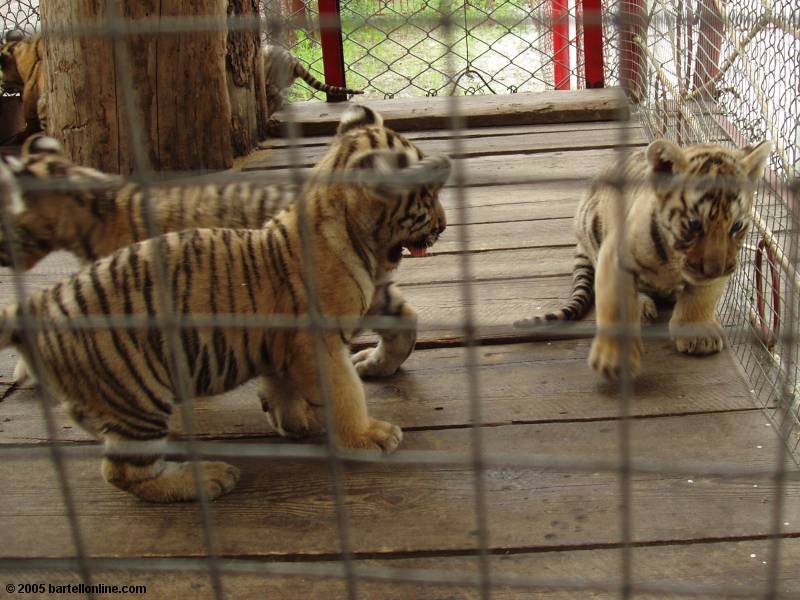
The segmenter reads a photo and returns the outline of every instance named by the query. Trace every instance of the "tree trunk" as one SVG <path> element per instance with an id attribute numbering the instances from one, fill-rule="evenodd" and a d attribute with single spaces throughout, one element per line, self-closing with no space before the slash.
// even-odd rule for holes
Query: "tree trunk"
<path id="1" fill-rule="evenodd" d="M 229 32 L 227 40 L 227 83 L 231 106 L 231 129 L 233 149 L 236 155 L 246 154 L 257 144 L 258 140 L 266 137 L 268 113 L 266 100 L 265 75 L 260 57 L 260 32 L 256 30 L 239 30 Z M 228 0 L 228 15 L 248 17 L 258 17 L 258 0 Z"/>
<path id="2" fill-rule="evenodd" d="M 226 71 L 227 32 L 223 31 L 192 31 L 126 35 L 116 47 L 109 36 L 48 36 L 46 40 L 46 81 L 50 132 L 61 140 L 69 156 L 77 162 L 112 172 L 128 173 L 135 169 L 132 131 L 141 132 L 148 166 L 160 170 L 220 169 L 232 166 L 234 150 L 244 153 L 253 147 L 259 132 L 257 48 L 249 40 L 240 58 L 231 59 L 237 66 Z M 122 0 L 120 13 L 127 19 L 170 17 L 225 17 L 229 0 Z M 41 0 L 40 8 L 44 29 L 64 30 L 76 25 L 101 23 L 106 16 L 106 2 L 102 0 Z M 126 110 L 125 53 L 129 56 L 130 78 L 134 92 L 133 115 Z M 257 11 L 254 0 L 231 0 L 231 4 L 241 4 L 244 11 Z M 240 32 L 240 37 L 250 40 L 250 32 Z"/>

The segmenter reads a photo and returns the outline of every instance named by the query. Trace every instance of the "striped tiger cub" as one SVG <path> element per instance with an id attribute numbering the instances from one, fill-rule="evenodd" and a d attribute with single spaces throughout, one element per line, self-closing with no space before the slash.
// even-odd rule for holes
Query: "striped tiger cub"
<path id="1" fill-rule="evenodd" d="M 66 157 L 59 141 L 41 134 L 35 134 L 24 141 L 20 160 L 8 155 L 0 157 L 23 185 L 22 200 L 14 213 L 7 216 L 14 231 L 15 250 L 23 268 L 29 269 L 50 253 L 58 250 L 71 252 L 84 263 L 91 262 L 125 246 L 148 238 L 151 230 L 145 220 L 145 201 L 150 200 L 152 224 L 159 233 L 199 227 L 260 228 L 266 220 L 293 202 L 294 192 L 291 186 L 257 184 L 246 182 L 221 185 L 150 185 L 147 190 L 118 176 L 75 164 Z M 22 385 L 34 379 L 22 358 L 15 367 L 13 384 L 0 398 L 1 402 Z M 12 267 L 10 247 L 4 231 L 0 228 L 0 266 Z M 34 182 L 45 182 L 52 178 L 58 178 L 56 189 L 36 188 Z"/>
<path id="2" fill-rule="evenodd" d="M 449 173 L 450 161 L 444 156 L 424 157 L 419 149 L 399 135 L 381 127 L 377 115 L 367 108 L 353 108 L 344 115 L 336 138 L 302 190 L 310 235 L 302 245 L 298 204 L 292 205 L 260 229 L 196 229 L 168 234 L 129 246 L 88 266 L 70 278 L 0 312 L 0 347 L 14 346 L 41 368 L 40 376 L 51 392 L 65 403 L 74 420 L 105 443 L 102 474 L 110 484 L 148 501 L 166 502 L 196 499 L 197 495 L 191 463 L 168 461 L 157 452 L 167 439 L 167 421 L 176 400 L 179 371 L 188 375 L 184 388 L 191 397 L 222 393 L 256 376 L 266 380 L 263 399 L 286 432 L 321 431 L 324 418 L 323 395 L 318 385 L 317 370 L 326 379 L 333 420 L 333 438 L 341 447 L 394 451 L 403 437 L 398 426 L 368 417 L 363 387 L 349 356 L 348 344 L 355 331 L 345 325 L 319 332 L 325 360 L 316 360 L 314 332 L 307 329 L 229 326 L 182 326 L 175 341 L 156 328 L 70 328 L 78 319 L 128 316 L 163 317 L 171 304 L 180 315 L 231 315 L 235 317 L 308 314 L 310 305 L 303 265 L 305 253 L 312 258 L 318 296 L 313 304 L 326 317 L 364 316 L 368 312 L 377 287 L 398 267 L 404 246 L 421 252 L 435 242 L 447 224 L 438 193 Z M 198 466 L 204 491 L 210 499 L 232 490 L 239 476 L 238 469 L 223 462 L 201 461 Z M 18 327 L 20 315 L 49 320 L 50 326 L 25 333 Z M 125 454 L 119 444 L 146 440 L 151 453 Z M 340 173 L 351 176 L 349 184 L 330 179 Z M 159 286 L 159 255 L 166 286 Z M 375 181 L 374 174 L 385 174 L 392 179 Z M 19 198 L 11 197 L 4 202 L 13 208 Z"/>
<path id="3" fill-rule="evenodd" d="M 280 122 L 272 116 L 284 107 L 288 89 L 298 77 L 314 89 L 328 94 L 347 95 L 363 94 L 363 91 L 324 84 L 316 79 L 296 57 L 283 47 L 274 45 L 265 45 L 262 51 L 262 57 L 266 86 L 266 97 L 270 120 L 270 128 L 279 128 Z"/>
<path id="4" fill-rule="evenodd" d="M 18 30 L 6 31 L 4 42 L 0 48 L 0 74 L 2 78 L 2 89 L 6 92 L 20 93 L 22 98 L 23 114 L 26 121 L 26 129 L 20 136 L 21 138 L 46 128 L 46 100 L 43 63 L 44 49 L 40 34 L 27 35 Z"/>
<path id="5" fill-rule="evenodd" d="M 9 156 L 0 157 L 23 185 L 23 203 L 12 219 L 18 252 L 24 268 L 29 269 L 50 253 L 56 251 L 68 251 L 84 262 L 94 261 L 120 248 L 148 238 L 150 230 L 145 219 L 145 201 L 153 208 L 149 214 L 157 232 L 168 232 L 197 227 L 257 228 L 292 202 L 296 193 L 293 186 L 247 182 L 220 184 L 180 184 L 154 183 L 144 188 L 121 177 L 76 164 L 66 157 L 59 142 L 53 138 L 38 134 L 26 139 L 19 159 Z M 8 243 L 0 230 L 0 266 L 12 267 Z M 64 184 L 49 188 L 33 185 L 55 177 Z"/>
<path id="6" fill-rule="evenodd" d="M 149 185 L 147 190 L 118 176 L 75 164 L 67 158 L 58 140 L 39 134 L 26 139 L 20 160 L 5 155 L 0 158 L 21 182 L 45 181 L 53 176 L 68 184 L 58 189 L 49 189 L 28 185 L 13 213 L 7 216 L 14 231 L 15 250 L 24 268 L 29 269 L 50 253 L 58 250 L 71 252 L 85 264 L 133 243 L 147 239 L 151 230 L 144 219 L 146 194 L 152 208 L 150 216 L 157 231 L 163 233 L 201 227 L 216 227 L 256 229 L 293 202 L 296 192 L 291 185 L 268 185 L 245 182 L 220 185 Z M 399 316 L 409 320 L 410 326 L 402 329 L 377 331 L 380 340 L 378 347 L 364 349 L 352 357 L 361 377 L 384 377 L 394 374 L 410 354 L 416 342 L 416 314 L 406 302 L 398 286 L 388 277 L 377 288 L 369 312 L 372 316 Z M 0 397 L 1 402 L 22 385 L 34 382 L 30 370 L 22 358 L 15 367 L 13 385 Z M 0 227 L 0 266 L 12 267 L 12 258 L 5 232 Z M 381 129 L 381 117 L 371 111 L 375 120 L 373 127 Z"/>
<path id="7" fill-rule="evenodd" d="M 628 364 L 632 375 L 640 373 L 641 341 L 638 333 L 641 321 L 655 319 L 657 309 L 652 297 L 667 297 L 676 300 L 669 326 L 678 351 L 690 354 L 714 354 L 723 348 L 722 329 L 715 316 L 716 305 L 737 262 L 737 256 L 751 222 L 754 189 L 765 168 L 771 146 L 768 141 L 739 151 L 712 144 L 693 145 L 684 149 L 666 140 L 655 140 L 646 150 L 632 154 L 622 170 L 628 186 L 625 193 L 623 254 L 619 255 L 620 231 L 618 217 L 620 194 L 613 171 L 595 180 L 579 206 L 575 220 L 577 242 L 571 299 L 560 311 L 514 323 L 521 327 L 535 326 L 543 321 L 576 320 L 584 316 L 595 298 L 598 331 L 591 347 L 589 366 L 611 380 L 619 376 L 622 359 L 620 339 L 607 331 L 623 323 L 623 306 L 627 303 L 628 326 L 635 332 L 629 342 Z M 623 276 L 624 288 L 618 287 Z"/>

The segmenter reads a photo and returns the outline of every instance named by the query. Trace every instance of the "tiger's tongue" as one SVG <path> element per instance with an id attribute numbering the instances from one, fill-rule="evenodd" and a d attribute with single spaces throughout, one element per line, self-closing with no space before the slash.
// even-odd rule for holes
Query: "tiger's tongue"
<path id="1" fill-rule="evenodd" d="M 427 247 L 407 247 L 412 257 L 425 257 L 427 254 Z"/>

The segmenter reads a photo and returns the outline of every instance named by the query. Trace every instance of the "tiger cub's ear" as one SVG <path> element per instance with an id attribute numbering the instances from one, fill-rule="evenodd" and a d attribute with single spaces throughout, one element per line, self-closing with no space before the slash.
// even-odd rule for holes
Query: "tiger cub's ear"
<path id="1" fill-rule="evenodd" d="M 451 169 L 450 159 L 443 155 L 425 157 L 414 163 L 405 151 L 375 150 L 360 153 L 353 156 L 348 165 L 348 171 L 358 173 L 357 180 L 368 192 L 382 199 L 388 200 L 398 198 L 410 192 L 415 192 L 424 188 L 440 188 L 449 176 Z"/>
<path id="2" fill-rule="evenodd" d="M 653 177 L 653 184 L 657 192 L 668 192 L 675 184 L 673 177 L 686 171 L 688 167 L 688 162 L 682 149 L 676 144 L 665 139 L 659 139 L 652 142 L 647 148 L 646 153 Z"/>
<path id="3" fill-rule="evenodd" d="M 686 170 L 688 166 L 688 162 L 683 151 L 677 144 L 665 139 L 659 139 L 652 142 L 648 147 L 646 152 L 648 161 L 654 173 L 662 175 L 674 175 Z"/>
<path id="4" fill-rule="evenodd" d="M 346 110 L 342 115 L 337 130 L 337 134 L 340 135 L 355 129 L 370 126 L 375 126 L 379 127 L 383 125 L 383 119 L 378 113 L 363 105 L 353 105 Z"/>
<path id="5" fill-rule="evenodd" d="M 63 156 L 64 151 L 59 141 L 42 133 L 38 133 L 25 140 L 21 150 L 22 157 L 26 157 L 36 154 L 50 154 Z"/>
<path id="6" fill-rule="evenodd" d="M 5 32 L 4 37 L 4 42 L 7 43 L 20 41 L 25 38 L 25 33 L 18 29 L 13 29 Z"/>
<path id="7" fill-rule="evenodd" d="M 748 146 L 743 149 L 744 155 L 742 162 L 746 173 L 750 180 L 755 183 L 762 177 L 767 164 L 772 147 L 771 141 L 766 140 L 754 146 Z"/>

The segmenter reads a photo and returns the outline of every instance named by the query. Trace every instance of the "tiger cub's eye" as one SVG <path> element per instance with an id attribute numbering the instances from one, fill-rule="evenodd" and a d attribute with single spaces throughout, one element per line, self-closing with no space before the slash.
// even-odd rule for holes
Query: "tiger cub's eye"
<path id="1" fill-rule="evenodd" d="M 691 232 L 696 233 L 702 231 L 702 223 L 698 219 L 690 218 L 688 221 L 688 227 Z"/>
<path id="2" fill-rule="evenodd" d="M 743 224 L 741 221 L 737 221 L 732 225 L 731 230 L 730 229 L 732 235 L 738 232 L 743 228 Z"/>

